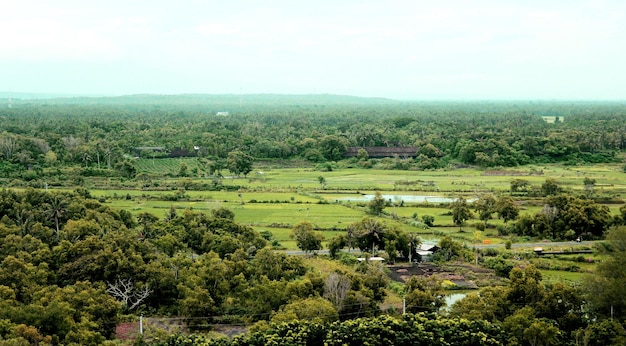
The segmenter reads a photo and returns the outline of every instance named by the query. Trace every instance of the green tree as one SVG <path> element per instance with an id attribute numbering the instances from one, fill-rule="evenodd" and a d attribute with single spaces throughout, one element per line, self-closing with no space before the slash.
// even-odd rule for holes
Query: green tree
<path id="1" fill-rule="evenodd" d="M 495 206 L 495 210 L 498 214 L 499 218 L 503 219 L 505 225 L 509 221 L 514 220 L 518 217 L 519 213 L 519 209 L 512 198 L 504 196 L 502 196 L 497 199 Z"/>
<path id="2" fill-rule="evenodd" d="M 431 215 L 422 215 L 422 220 L 426 226 L 433 227 L 434 225 L 435 217 Z"/>
<path id="3" fill-rule="evenodd" d="M 326 186 L 326 179 L 322 176 L 318 176 L 318 182 L 319 182 L 322 189 L 324 190 Z"/>
<path id="4" fill-rule="evenodd" d="M 377 191 L 374 197 L 368 204 L 369 213 L 373 215 L 380 215 L 383 211 L 386 205 L 386 201 L 385 200 L 380 193 L 380 192 Z"/>
<path id="5" fill-rule="evenodd" d="M 178 177 L 187 177 L 188 175 L 188 167 L 186 163 L 185 162 L 181 162 L 179 168 L 179 170 L 177 174 Z"/>
<path id="6" fill-rule="evenodd" d="M 306 253 L 313 251 L 321 250 L 322 246 L 321 243 L 323 239 L 323 234 L 314 231 L 314 226 L 311 222 L 305 221 L 301 221 L 293 227 L 290 237 L 294 238 L 299 249 L 303 250 Z"/>
<path id="7" fill-rule="evenodd" d="M 341 234 L 334 237 L 329 240 L 327 245 L 329 250 L 329 254 L 331 258 L 335 259 L 337 256 L 340 250 L 344 248 L 348 245 L 347 238 L 345 235 Z"/>
<path id="8" fill-rule="evenodd" d="M 116 167 L 119 173 L 123 176 L 127 178 L 134 178 L 137 172 L 137 171 L 133 164 L 129 160 L 125 160 L 125 161 L 120 162 Z"/>
<path id="9" fill-rule="evenodd" d="M 359 148 L 357 152 L 357 159 L 360 161 L 366 161 L 369 159 L 369 155 L 367 151 L 363 148 Z"/>
<path id="10" fill-rule="evenodd" d="M 337 310 L 331 302 L 321 297 L 311 297 L 294 301 L 286 305 L 272 317 L 271 321 L 275 323 L 286 322 L 290 322 L 296 319 L 302 321 L 329 322 L 337 321 L 339 317 Z"/>
<path id="11" fill-rule="evenodd" d="M 431 276 L 427 278 L 416 276 L 412 276 L 407 282 L 405 286 L 406 294 L 405 299 L 407 312 L 415 313 L 422 312 L 438 312 L 439 309 L 445 305 L 445 295 L 441 286 L 441 282 L 437 280 L 436 276 Z"/>
<path id="12" fill-rule="evenodd" d="M 434 256 L 435 259 L 439 259 L 444 261 L 448 261 L 456 259 L 459 260 L 465 260 L 469 255 L 469 249 L 465 248 L 460 242 L 453 240 L 450 236 L 446 236 L 441 238 L 438 245 L 440 250 L 436 252 Z"/>
<path id="13" fill-rule="evenodd" d="M 249 155 L 239 150 L 235 150 L 230 152 L 229 153 L 226 162 L 226 166 L 229 171 L 234 174 L 239 175 L 243 174 L 245 176 L 252 171 L 253 158 Z"/>
<path id="14" fill-rule="evenodd" d="M 482 195 L 478 200 L 474 201 L 474 210 L 479 214 L 479 219 L 483 221 L 486 225 L 488 220 L 489 220 L 494 212 L 496 212 L 496 200 L 494 196 L 490 194 L 486 195 Z"/>
<path id="15" fill-rule="evenodd" d="M 343 156 L 347 149 L 347 141 L 345 138 L 333 135 L 325 135 L 319 142 L 318 147 L 323 156 L 329 161 L 336 161 L 340 160 Z"/>
<path id="16" fill-rule="evenodd" d="M 453 222 L 457 225 L 462 229 L 462 226 L 464 222 L 472 217 L 472 214 L 466 201 L 463 197 L 459 197 L 458 199 L 451 204 L 450 208 L 452 212 L 452 216 Z"/>
<path id="17" fill-rule="evenodd" d="M 618 316 L 624 316 L 626 313 L 626 297 L 623 293 L 624 287 L 626 287 L 626 226 L 620 226 L 611 229 L 608 234 L 607 241 L 612 245 L 612 251 L 608 253 L 609 257 L 605 260 L 598 264 L 594 274 L 587 277 L 585 285 L 589 293 L 588 295 L 590 306 L 596 314 L 603 317 Z"/>
<path id="18" fill-rule="evenodd" d="M 560 187 L 556 181 L 556 180 L 550 178 L 545 180 L 543 184 L 541 186 L 541 190 L 544 196 L 557 195 L 560 191 Z"/>
<path id="19" fill-rule="evenodd" d="M 601 345 L 609 345 L 622 346 L 626 345 L 626 330 L 619 322 L 610 320 L 603 320 L 591 323 L 583 330 L 581 330 L 582 338 L 582 345 L 586 346 Z"/>
<path id="20" fill-rule="evenodd" d="M 54 221 L 56 234 L 58 235 L 60 230 L 60 223 L 61 219 L 65 213 L 68 204 L 66 200 L 60 195 L 54 195 L 50 201 L 48 210 L 47 211 L 49 215 Z"/>
<path id="21" fill-rule="evenodd" d="M 510 190 L 511 194 L 519 192 L 526 192 L 526 191 L 529 185 L 530 187 L 530 183 L 528 180 L 522 179 L 513 179 L 510 184 Z"/>
<path id="22" fill-rule="evenodd" d="M 357 246 L 363 251 L 367 251 L 371 249 L 372 253 L 375 253 L 375 248 L 384 249 L 384 236 L 389 228 L 385 223 L 377 219 L 369 218 L 363 218 L 363 219 L 352 224 L 347 228 L 353 233 L 353 237 L 355 238 Z"/>

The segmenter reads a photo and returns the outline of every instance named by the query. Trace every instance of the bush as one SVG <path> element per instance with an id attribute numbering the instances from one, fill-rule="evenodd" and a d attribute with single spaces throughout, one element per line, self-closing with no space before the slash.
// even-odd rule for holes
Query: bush
<path id="1" fill-rule="evenodd" d="M 514 267 L 514 264 L 510 261 L 506 259 L 502 256 L 498 256 L 496 257 L 489 257 L 484 259 L 483 264 L 487 267 L 493 269 L 498 276 L 504 277 L 508 278 L 511 271 Z"/>
<path id="2" fill-rule="evenodd" d="M 422 220 L 427 226 L 432 227 L 434 226 L 434 222 L 435 220 L 434 216 L 428 215 L 423 215 L 422 218 Z M 417 217 L 417 214 L 415 214 L 415 217 Z"/>

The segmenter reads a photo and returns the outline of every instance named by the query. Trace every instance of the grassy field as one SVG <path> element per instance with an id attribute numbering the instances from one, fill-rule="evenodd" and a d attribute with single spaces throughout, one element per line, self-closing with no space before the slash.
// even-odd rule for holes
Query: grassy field
<path id="1" fill-rule="evenodd" d="M 350 201 L 376 192 L 393 197 L 390 205 L 385 210 L 386 222 L 409 231 L 420 233 L 424 239 L 435 240 L 446 233 L 470 245 L 487 239 L 494 243 L 500 243 L 495 226 L 503 223 L 500 219 L 489 220 L 492 227 L 481 233 L 476 233 L 476 219 L 469 220 L 461 232 L 453 223 L 447 204 L 434 203 L 432 197 L 457 198 L 461 195 L 469 199 L 488 193 L 509 195 L 511 179 L 525 179 L 536 189 L 547 179 L 555 179 L 565 190 L 575 194 L 585 193 L 583 182 L 585 177 L 596 180 L 594 195 L 620 199 L 626 196 L 626 174 L 621 171 L 621 164 L 579 166 L 547 165 L 541 166 L 535 165 L 501 169 L 484 170 L 468 168 L 431 171 L 411 171 L 339 168 L 329 172 L 307 168 L 283 168 L 266 163 L 257 167 L 245 178 L 227 176 L 221 179 L 223 186 L 236 186 L 235 191 L 195 191 L 181 188 L 187 184 L 212 184 L 212 178 L 175 177 L 184 162 L 190 173 L 202 175 L 202 167 L 197 158 L 178 159 L 139 159 L 135 161 L 138 171 L 146 173 L 135 181 L 127 181 L 124 189 L 90 189 L 92 196 L 99 198 L 115 209 L 126 209 L 135 214 L 149 212 L 163 218 L 172 206 L 180 210 L 188 208 L 205 211 L 223 207 L 234 211 L 236 221 L 253 227 L 258 230 L 270 230 L 285 248 L 295 249 L 295 242 L 288 238 L 291 227 L 301 221 L 310 221 L 329 238 L 352 223 L 367 216 L 367 201 Z M 520 205 L 520 214 L 534 214 L 542 208 L 542 198 L 514 197 Z M 423 215 L 435 216 L 435 227 L 425 229 L 411 220 L 420 220 Z M 410 198 L 427 195 L 427 203 L 411 203 Z M 622 204 L 608 204 L 612 213 L 617 214 Z M 106 187 L 106 181 L 94 181 L 92 185 Z M 320 184 L 319 177 L 324 177 L 325 185 Z"/>
<path id="2" fill-rule="evenodd" d="M 318 177 L 324 177 L 326 190 L 362 192 L 379 190 L 390 191 L 427 192 L 456 197 L 457 193 L 470 194 L 489 192 L 508 192 L 510 185 L 510 181 L 515 178 L 524 179 L 538 187 L 548 178 L 556 179 L 563 188 L 582 191 L 584 177 L 596 179 L 595 192 L 599 194 L 614 193 L 623 194 L 626 190 L 626 181 L 621 170 L 622 164 L 600 164 L 583 166 L 541 165 L 532 165 L 509 168 L 491 169 L 482 170 L 470 168 L 429 171 L 378 170 L 357 168 L 335 169 L 329 172 L 324 172 L 309 168 L 283 168 L 266 165 L 256 167 L 246 178 L 230 177 L 225 169 L 222 173 L 226 176 L 222 184 L 243 186 L 247 189 L 280 190 L 312 190 L 321 189 Z M 173 177 L 178 173 L 181 163 L 185 163 L 193 179 L 197 180 L 191 172 L 195 168 L 199 168 L 196 178 L 204 174 L 196 158 L 182 158 L 178 159 L 138 159 L 134 162 L 138 172 L 147 173 L 145 179 L 152 180 Z"/>

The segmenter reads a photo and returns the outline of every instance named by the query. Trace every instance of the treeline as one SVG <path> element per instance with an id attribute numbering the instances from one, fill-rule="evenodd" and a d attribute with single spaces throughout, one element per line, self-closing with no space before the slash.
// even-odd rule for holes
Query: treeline
<path id="1" fill-rule="evenodd" d="M 0 110 L 0 170 L 6 175 L 16 175 L 25 170 L 66 165 L 75 165 L 94 170 L 117 170 L 118 175 L 133 175 L 123 163 L 134 156 L 157 157 L 164 155 L 158 148 L 223 162 L 230 152 L 237 150 L 256 159 L 305 159 L 314 162 L 342 160 L 347 147 L 390 146 L 414 146 L 419 148 L 416 159 L 376 160 L 365 157 L 352 159 L 352 163 L 367 167 L 377 166 L 393 169 L 427 169 L 443 167 L 453 164 L 466 164 L 484 166 L 512 166 L 530 163 L 564 162 L 573 164 L 588 162 L 607 162 L 615 159 L 615 153 L 623 150 L 626 144 L 626 124 L 623 119 L 625 105 L 608 103 L 570 104 L 562 103 L 409 103 L 342 98 L 325 104 L 310 101 L 305 95 L 290 102 L 274 104 L 257 100 L 240 105 L 231 98 L 225 98 L 223 103 L 190 96 L 183 102 L 175 97 L 138 97 L 132 98 L 26 102 Z M 552 115 L 560 121 L 552 123 L 545 122 L 540 115 Z M 228 116 L 216 116 L 218 111 L 228 111 Z"/>

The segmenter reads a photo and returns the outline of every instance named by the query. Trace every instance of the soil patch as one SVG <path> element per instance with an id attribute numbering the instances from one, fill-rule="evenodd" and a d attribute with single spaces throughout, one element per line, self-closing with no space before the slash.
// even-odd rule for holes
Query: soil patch
<path id="1" fill-rule="evenodd" d="M 438 265 L 433 263 L 419 263 L 412 265 L 407 264 L 403 265 L 393 265 L 387 266 L 390 271 L 389 275 L 392 280 L 404 283 L 412 277 L 415 276 L 429 277 L 433 275 L 437 276 L 441 280 L 448 280 L 460 287 L 464 289 L 476 289 L 481 286 L 492 284 L 500 279 L 495 274 L 493 270 L 465 263 L 455 263 L 442 265 Z"/>

